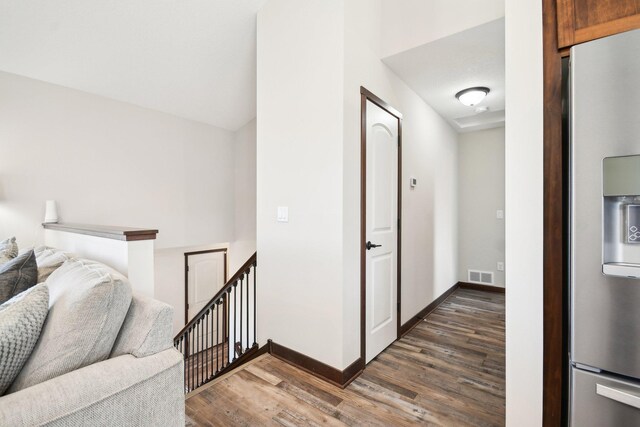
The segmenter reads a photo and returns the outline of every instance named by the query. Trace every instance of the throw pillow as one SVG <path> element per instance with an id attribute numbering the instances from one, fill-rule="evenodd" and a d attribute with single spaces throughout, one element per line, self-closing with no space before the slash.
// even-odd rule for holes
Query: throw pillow
<path id="1" fill-rule="evenodd" d="M 16 237 L 12 237 L 7 239 L 0 242 L 0 264 L 4 264 L 14 258 L 18 255 L 18 246 L 16 242 Z"/>
<path id="2" fill-rule="evenodd" d="M 0 306 L 0 395 L 4 394 L 19 373 L 32 352 L 38 339 L 49 308 L 49 298 L 48 289 L 45 284 L 40 284 L 14 297 Z"/>
<path id="3" fill-rule="evenodd" d="M 10 388 L 11 393 L 103 360 L 108 358 L 128 310 L 132 297 L 130 284 L 126 278 L 114 270 L 98 262 L 81 259 L 72 259 L 67 261 L 46 280 L 50 295 L 50 309 L 39 340 L 31 356 Z"/>
<path id="4" fill-rule="evenodd" d="M 37 284 L 37 266 L 35 256 L 33 250 L 24 253 L 4 264 L 0 265 L 0 305 L 18 294 Z"/>
<path id="5" fill-rule="evenodd" d="M 71 254 L 65 252 L 58 249 L 45 246 L 42 246 L 35 249 L 34 250 L 38 267 L 38 284 L 46 281 L 48 277 L 66 261 L 72 258 Z"/>

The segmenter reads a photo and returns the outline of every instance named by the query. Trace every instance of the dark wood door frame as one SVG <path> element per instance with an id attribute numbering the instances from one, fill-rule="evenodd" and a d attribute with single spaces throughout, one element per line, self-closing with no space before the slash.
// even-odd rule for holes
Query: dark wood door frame
<path id="1" fill-rule="evenodd" d="M 557 17 L 556 0 L 542 0 L 543 18 L 543 134 L 544 201 L 543 214 L 544 227 L 543 263 L 543 426 L 566 425 L 568 374 L 567 329 L 567 255 L 567 203 L 566 157 L 568 152 L 563 140 L 562 115 L 562 56 L 569 54 L 566 50 L 560 51 L 558 46 Z"/>
<path id="2" fill-rule="evenodd" d="M 360 339 L 361 366 L 363 370 L 366 363 L 366 250 L 365 246 L 366 234 L 366 140 L 367 122 L 366 117 L 368 100 L 398 119 L 398 184 L 397 210 L 398 220 L 397 243 L 397 338 L 400 337 L 401 325 L 401 242 L 402 170 L 402 114 L 386 102 L 365 88 L 360 86 L 361 100 L 361 205 L 360 209 L 361 215 L 361 238 L 360 251 L 361 255 L 360 270 L 360 287 L 361 291 L 360 312 Z"/>
<path id="3" fill-rule="evenodd" d="M 224 252 L 224 283 L 226 283 L 228 274 L 227 259 L 227 248 L 217 248 L 219 249 L 200 250 L 202 251 L 184 252 L 184 287 L 185 291 L 184 293 L 185 297 L 184 301 L 185 311 L 185 325 L 189 322 L 188 313 L 188 294 L 188 274 L 189 270 L 188 265 L 188 256 L 199 255 L 209 253 Z"/>

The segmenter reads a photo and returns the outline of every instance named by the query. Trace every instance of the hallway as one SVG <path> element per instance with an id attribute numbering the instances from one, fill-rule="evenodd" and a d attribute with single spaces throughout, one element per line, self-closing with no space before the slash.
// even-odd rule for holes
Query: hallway
<path id="1" fill-rule="evenodd" d="M 459 288 L 423 321 L 401 339 L 395 342 L 369 364 L 361 375 L 343 390 L 329 384 L 270 355 L 265 355 L 251 362 L 231 375 L 203 388 L 186 400 L 187 426 L 322 425 L 348 426 L 359 425 L 384 426 L 434 425 L 453 426 L 504 426 L 505 402 L 505 294 Z"/>

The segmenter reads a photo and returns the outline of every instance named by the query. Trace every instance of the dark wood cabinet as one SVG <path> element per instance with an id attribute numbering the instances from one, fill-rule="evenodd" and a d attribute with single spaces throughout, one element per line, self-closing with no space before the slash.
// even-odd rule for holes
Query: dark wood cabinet
<path id="1" fill-rule="evenodd" d="M 630 30 L 640 27 L 640 0 L 557 0 L 558 47 L 562 49 L 584 42 Z"/>

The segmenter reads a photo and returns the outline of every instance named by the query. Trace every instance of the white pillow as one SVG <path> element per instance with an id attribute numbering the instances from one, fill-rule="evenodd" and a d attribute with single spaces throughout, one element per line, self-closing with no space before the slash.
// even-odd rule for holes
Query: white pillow
<path id="1" fill-rule="evenodd" d="M 10 261 L 18 255 L 18 246 L 16 242 L 16 237 L 11 237 L 0 242 L 0 265 Z"/>
<path id="2" fill-rule="evenodd" d="M 53 272 L 46 282 L 50 295 L 50 309 L 39 340 L 31 356 L 10 388 L 11 393 L 108 358 L 131 302 L 131 288 L 127 279 L 116 271 L 98 262 L 80 259 L 70 259 Z"/>
<path id="3" fill-rule="evenodd" d="M 45 246 L 41 246 L 33 250 L 36 257 L 36 261 L 38 268 L 38 284 L 46 281 L 48 277 L 66 261 L 74 257 L 71 254 L 58 249 Z"/>
<path id="4" fill-rule="evenodd" d="M 44 283 L 33 287 L 17 295 L 0 306 L 0 395 L 3 395 L 16 378 L 31 354 L 38 339 L 49 308 L 49 297 L 48 288 Z"/>

